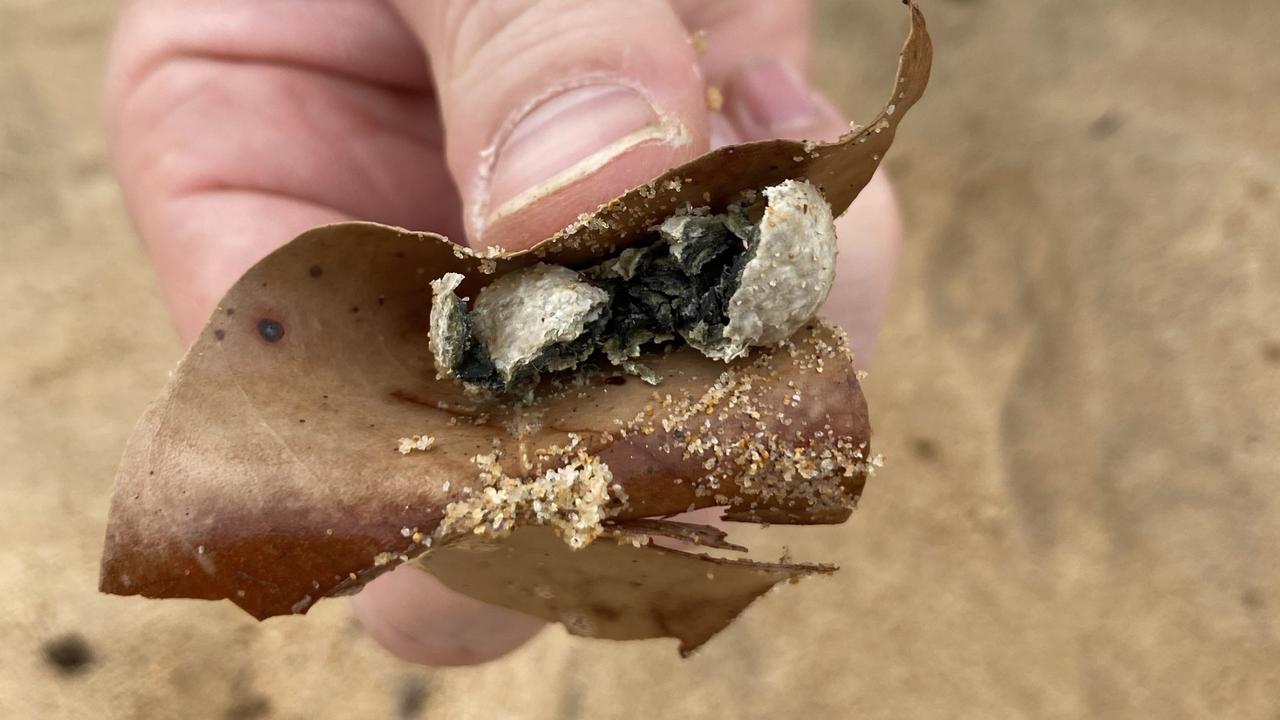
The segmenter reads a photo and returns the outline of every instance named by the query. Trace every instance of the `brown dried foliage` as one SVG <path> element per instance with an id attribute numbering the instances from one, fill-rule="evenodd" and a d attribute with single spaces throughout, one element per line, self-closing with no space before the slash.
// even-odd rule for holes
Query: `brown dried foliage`
<path id="1" fill-rule="evenodd" d="M 678 637 L 685 652 L 704 642 L 777 581 L 834 569 L 829 566 L 755 563 L 711 558 L 653 545 L 650 535 L 736 550 L 717 529 L 648 520 L 697 507 L 726 506 L 729 520 L 795 523 L 839 522 L 846 519 L 865 481 L 869 424 L 857 378 L 838 332 L 816 322 L 782 346 L 726 367 L 687 348 L 644 359 L 664 380 L 656 389 L 633 380 L 584 375 L 544 388 L 537 403 L 521 408 L 469 398 L 453 383 L 436 379 L 426 341 L 431 280 L 448 271 L 466 273 L 472 292 L 490 276 L 541 260 L 573 266 L 593 262 L 642 240 L 648 228 L 685 205 L 721 207 L 746 190 L 801 177 L 820 186 L 838 215 L 866 184 L 892 141 L 898 122 L 925 89 L 932 50 L 918 9 L 910 3 L 911 27 L 890 103 L 869 125 L 831 144 L 770 141 L 719 149 L 633 190 L 527 252 L 482 259 L 438 236 L 360 222 L 328 226 L 306 232 L 250 269 L 231 289 L 131 437 L 118 473 L 102 562 L 101 589 L 110 593 L 231 600 L 257 618 L 305 611 L 321 597 L 356 591 L 369 579 L 405 560 L 416 560 L 458 591 L 566 624 L 575 633 L 614 638 Z M 435 534 L 447 506 L 482 490 L 475 457 L 496 452 L 505 474 L 533 478 L 562 461 L 571 446 L 607 464 L 619 497 L 598 540 L 574 552 L 546 528 L 521 528 L 501 539 Z M 398 437 L 434 435 L 436 448 L 406 456 L 395 451 Z"/>

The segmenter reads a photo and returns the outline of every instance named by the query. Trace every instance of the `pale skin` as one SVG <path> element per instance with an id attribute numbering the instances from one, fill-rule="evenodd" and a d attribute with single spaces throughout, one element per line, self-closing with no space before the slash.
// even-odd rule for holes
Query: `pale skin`
<path id="1" fill-rule="evenodd" d="M 575 216 L 718 145 L 777 137 L 830 140 L 848 128 L 847 121 L 809 85 L 811 35 L 808 5 L 798 0 L 287 0 L 131 0 L 122 13 L 111 56 L 107 100 L 111 154 L 132 219 L 149 250 L 181 338 L 190 343 L 225 290 L 255 261 L 309 227 L 354 218 L 443 233 L 477 247 L 520 249 L 552 234 Z M 431 665 L 472 664 L 494 659 L 526 642 L 542 622 L 452 593 L 423 572 L 403 567 L 376 580 L 352 600 L 354 613 L 374 639 L 400 658 Z M 890 185 L 881 172 L 836 223 L 842 240 L 838 281 L 824 312 L 847 329 L 863 366 L 870 358 L 903 233 Z"/>

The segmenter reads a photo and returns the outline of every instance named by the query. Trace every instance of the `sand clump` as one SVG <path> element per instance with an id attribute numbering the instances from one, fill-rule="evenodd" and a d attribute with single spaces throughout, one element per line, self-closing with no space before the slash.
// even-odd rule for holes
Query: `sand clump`
<path id="1" fill-rule="evenodd" d="M 583 548 L 601 535 L 605 519 L 625 502 L 626 497 L 619 485 L 613 484 L 613 476 L 608 466 L 597 457 L 580 448 L 573 451 L 562 465 L 545 471 L 532 479 L 511 476 L 502 468 L 499 451 L 475 456 L 472 460 L 477 467 L 481 485 L 478 490 L 463 488 L 464 499 L 450 502 L 436 531 L 438 538 L 469 533 L 495 538 L 505 537 L 520 524 L 550 525 L 569 546 L 575 549 Z"/>

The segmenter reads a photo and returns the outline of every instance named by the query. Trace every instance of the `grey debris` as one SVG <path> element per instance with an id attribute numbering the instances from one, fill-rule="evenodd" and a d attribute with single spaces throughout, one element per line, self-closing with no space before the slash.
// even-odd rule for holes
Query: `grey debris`
<path id="1" fill-rule="evenodd" d="M 577 339 L 608 305 L 608 293 L 580 279 L 577 272 L 564 267 L 540 264 L 504 275 L 480 291 L 475 302 L 472 317 L 476 334 L 485 347 L 503 381 L 509 382 L 550 347 Z M 564 357 L 541 369 L 553 371 L 571 367 L 584 358 Z"/>
<path id="2" fill-rule="evenodd" d="M 465 350 L 471 340 L 471 330 L 466 318 L 467 312 L 464 303 L 453 293 L 465 278 L 459 273 L 447 273 L 431 283 L 433 298 L 430 314 L 430 324 L 429 345 L 433 355 L 438 374 L 442 376 L 451 376 L 453 368 L 457 367 L 462 361 Z"/>
<path id="3" fill-rule="evenodd" d="M 768 203 L 760 223 L 759 243 L 754 256 L 744 268 L 739 285 L 729 302 L 727 314 L 729 321 L 724 334 L 734 358 L 749 346 L 773 345 L 789 337 L 813 317 L 828 295 L 835 278 L 837 247 L 836 231 L 830 207 L 819 191 L 807 181 L 790 180 L 764 190 Z"/>

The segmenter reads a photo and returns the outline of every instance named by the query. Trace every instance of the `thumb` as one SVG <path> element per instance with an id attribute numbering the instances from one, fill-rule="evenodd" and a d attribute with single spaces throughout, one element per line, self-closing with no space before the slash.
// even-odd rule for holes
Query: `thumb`
<path id="1" fill-rule="evenodd" d="M 534 0 L 518 3 L 474 2 L 466 0 L 395 0 L 403 17 L 421 38 L 431 61 L 446 133 L 447 163 L 460 192 L 468 238 L 474 247 L 526 248 L 623 192 L 707 150 L 705 90 L 686 31 L 664 0 Z"/>

